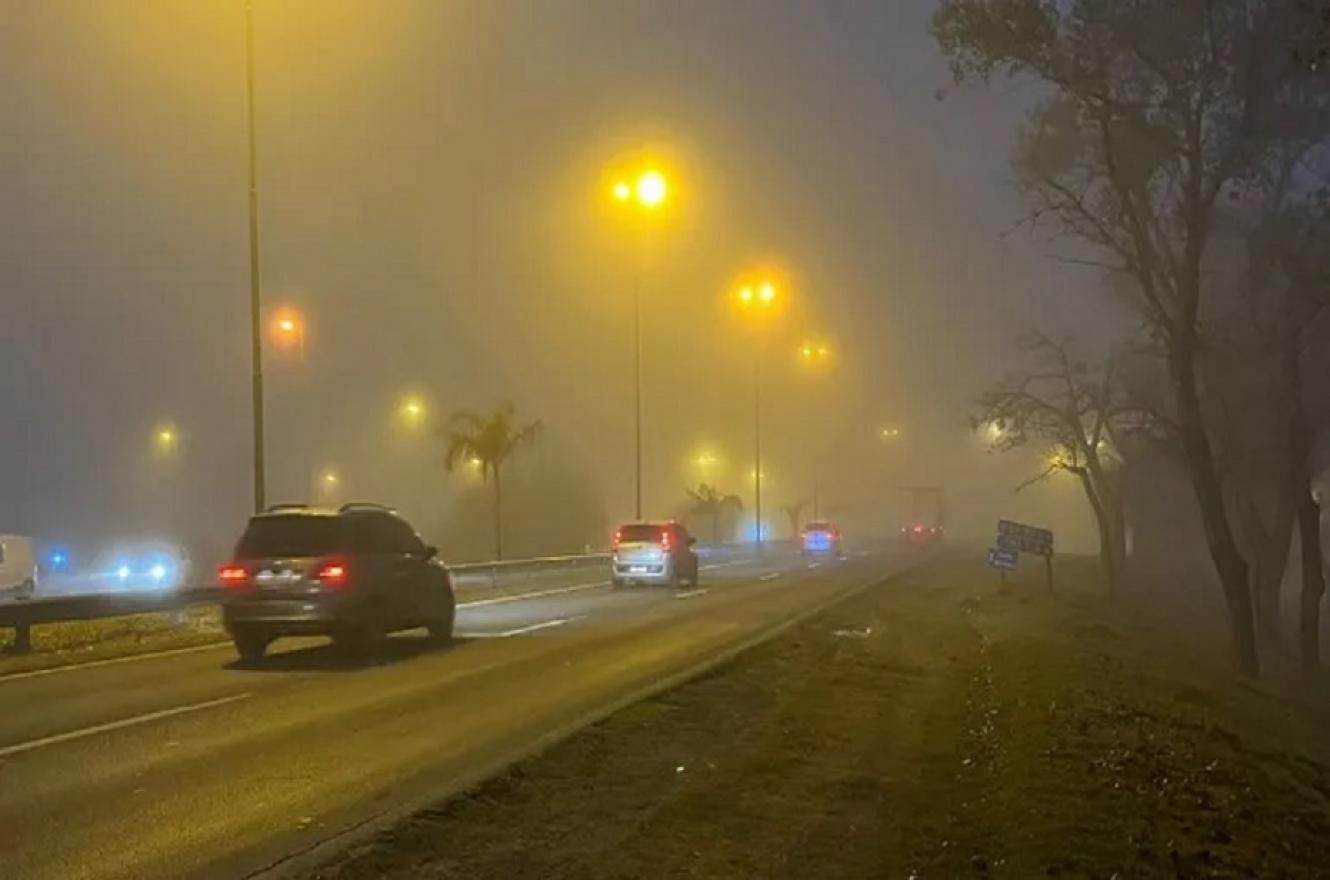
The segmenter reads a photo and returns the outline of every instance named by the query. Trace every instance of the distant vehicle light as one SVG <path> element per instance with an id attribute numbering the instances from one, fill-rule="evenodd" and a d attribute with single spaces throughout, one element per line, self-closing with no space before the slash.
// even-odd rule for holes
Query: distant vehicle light
<path id="1" fill-rule="evenodd" d="M 159 582 L 165 579 L 168 573 L 166 566 L 159 563 L 152 566 L 149 570 L 149 574 L 152 579 Z"/>
<path id="2" fill-rule="evenodd" d="M 131 571 L 130 566 L 121 564 L 116 570 L 115 574 L 121 581 L 125 581 L 130 577 Z"/>
<path id="3" fill-rule="evenodd" d="M 611 550 L 618 550 L 622 542 L 622 530 L 616 531 L 612 539 L 611 546 Z"/>

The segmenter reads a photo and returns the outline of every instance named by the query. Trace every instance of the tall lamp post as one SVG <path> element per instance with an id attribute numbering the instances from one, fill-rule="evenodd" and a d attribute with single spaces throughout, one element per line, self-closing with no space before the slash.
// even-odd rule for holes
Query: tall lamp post
<path id="1" fill-rule="evenodd" d="M 799 362 L 804 369 L 811 373 L 822 374 L 830 368 L 833 356 L 830 346 L 824 342 L 808 340 L 800 346 L 798 353 Z M 813 486 L 813 516 L 815 520 L 821 518 L 821 450 L 815 448 L 814 455 Z M 818 421 L 825 423 L 823 419 Z"/>
<path id="2" fill-rule="evenodd" d="M 262 329 L 262 307 L 260 281 L 256 132 L 255 113 L 253 0 L 245 0 L 247 130 L 248 150 L 248 206 L 250 273 L 251 350 L 252 356 L 253 500 L 255 512 L 259 512 L 266 508 L 266 490 Z"/>
<path id="3" fill-rule="evenodd" d="M 642 307 L 643 267 L 638 264 L 634 285 L 634 354 L 633 358 L 635 435 L 634 444 L 634 501 L 635 519 L 641 521 L 643 514 L 642 461 Z M 664 174 L 654 169 L 648 169 L 640 173 L 635 180 L 621 179 L 613 185 L 612 192 L 615 200 L 625 205 L 632 205 L 646 212 L 652 212 L 663 204 L 668 196 L 669 186 Z"/>
<path id="4" fill-rule="evenodd" d="M 763 548 L 761 487 L 762 481 L 761 444 L 761 367 L 763 348 L 763 337 L 761 332 L 765 323 L 765 318 L 776 308 L 777 292 L 774 283 L 768 279 L 744 286 L 738 291 L 737 298 L 740 309 L 757 320 L 758 324 L 754 348 L 753 388 L 754 446 L 754 480 L 755 542 L 759 553 Z"/>

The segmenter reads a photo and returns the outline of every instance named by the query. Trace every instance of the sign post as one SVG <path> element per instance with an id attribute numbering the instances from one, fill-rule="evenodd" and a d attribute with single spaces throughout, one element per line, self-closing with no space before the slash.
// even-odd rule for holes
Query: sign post
<path id="1" fill-rule="evenodd" d="M 1046 583 L 1050 594 L 1054 593 L 1052 558 L 1054 553 L 1054 535 L 1051 530 L 1007 520 L 999 520 L 997 527 L 996 545 L 988 551 L 988 564 L 1002 572 L 1005 580 L 1005 572 L 1016 568 L 1020 553 L 1042 556 L 1045 564 Z"/>

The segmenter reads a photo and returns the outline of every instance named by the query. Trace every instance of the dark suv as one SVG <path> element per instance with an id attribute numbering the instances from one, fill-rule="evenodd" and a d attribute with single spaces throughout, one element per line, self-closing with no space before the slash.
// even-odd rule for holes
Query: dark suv
<path id="1" fill-rule="evenodd" d="M 339 645 L 359 652 L 377 645 L 389 632 L 426 626 L 432 638 L 445 643 L 451 638 L 455 614 L 455 601 L 449 573 L 437 558 L 437 549 L 425 545 L 409 524 L 389 508 L 370 504 L 348 504 L 335 511 L 284 504 L 252 517 L 235 550 L 235 560 L 219 568 L 219 579 L 226 594 L 222 605 L 224 623 L 243 662 L 259 661 L 272 641 L 286 635 L 329 635 Z"/>

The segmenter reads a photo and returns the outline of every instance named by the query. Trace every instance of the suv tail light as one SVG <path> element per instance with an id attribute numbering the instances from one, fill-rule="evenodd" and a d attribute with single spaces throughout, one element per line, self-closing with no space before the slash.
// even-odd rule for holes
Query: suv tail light
<path id="1" fill-rule="evenodd" d="M 660 538 L 660 542 L 663 552 L 668 553 L 672 551 L 672 537 L 670 531 L 667 529 L 661 531 Z"/>
<path id="2" fill-rule="evenodd" d="M 218 571 L 218 577 L 220 584 L 225 588 L 236 589 L 248 586 L 250 579 L 250 572 L 245 566 L 233 563 L 221 566 Z"/>
<path id="3" fill-rule="evenodd" d="M 327 587 L 340 588 L 346 585 L 348 578 L 348 564 L 342 560 L 326 560 L 320 565 L 315 578 L 323 585 Z"/>
<path id="4" fill-rule="evenodd" d="M 622 531 L 616 531 L 612 539 L 611 546 L 611 550 L 618 550 L 622 542 Z"/>

